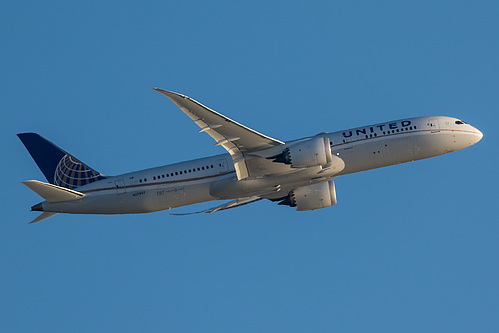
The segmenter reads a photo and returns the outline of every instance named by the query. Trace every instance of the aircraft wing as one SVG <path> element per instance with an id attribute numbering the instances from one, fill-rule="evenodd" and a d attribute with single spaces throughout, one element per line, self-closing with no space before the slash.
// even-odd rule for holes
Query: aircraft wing
<path id="1" fill-rule="evenodd" d="M 243 179 L 249 177 L 249 171 L 246 164 L 245 155 L 249 153 L 274 147 L 285 144 L 283 142 L 269 137 L 242 125 L 186 96 L 173 92 L 164 90 L 157 88 L 153 89 L 157 91 L 169 98 L 201 128 L 199 132 L 205 132 L 212 137 L 216 141 L 215 145 L 220 145 L 226 149 L 232 157 L 235 167 L 238 179 Z"/>
<path id="2" fill-rule="evenodd" d="M 264 198 L 256 197 L 247 197 L 243 198 L 240 198 L 223 204 L 219 206 L 208 209 L 201 211 L 186 213 L 170 213 L 170 215 L 182 216 L 186 215 L 190 215 L 202 213 L 211 213 L 224 210 L 235 208 L 255 202 L 262 200 Z"/>

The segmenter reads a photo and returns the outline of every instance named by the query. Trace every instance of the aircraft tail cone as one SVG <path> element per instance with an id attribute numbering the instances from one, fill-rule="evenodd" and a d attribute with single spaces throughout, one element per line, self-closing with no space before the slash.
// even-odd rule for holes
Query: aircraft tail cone
<path id="1" fill-rule="evenodd" d="M 43 208 L 43 207 L 42 203 L 40 203 L 31 207 L 31 211 L 44 211 Z"/>

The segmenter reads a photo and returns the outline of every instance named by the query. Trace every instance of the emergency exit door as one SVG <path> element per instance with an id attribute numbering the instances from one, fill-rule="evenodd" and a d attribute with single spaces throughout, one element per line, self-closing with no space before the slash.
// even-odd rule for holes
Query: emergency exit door
<path id="1" fill-rule="evenodd" d="M 117 193 L 118 194 L 122 194 L 126 193 L 126 188 L 124 182 L 125 181 L 121 179 L 114 182 Z"/>
<path id="2" fill-rule="evenodd" d="M 429 119 L 427 124 L 431 131 L 432 132 L 438 132 L 440 131 L 438 119 L 436 118 L 431 118 L 433 119 Z"/>

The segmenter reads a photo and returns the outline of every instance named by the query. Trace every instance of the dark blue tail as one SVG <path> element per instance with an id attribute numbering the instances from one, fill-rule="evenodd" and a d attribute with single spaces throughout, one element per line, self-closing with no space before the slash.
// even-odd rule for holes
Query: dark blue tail
<path id="1" fill-rule="evenodd" d="M 74 157 L 39 135 L 35 133 L 23 133 L 17 135 L 21 140 L 36 163 L 45 176 L 49 183 L 66 188 L 72 189 L 106 178 L 105 176 L 91 168 Z"/>

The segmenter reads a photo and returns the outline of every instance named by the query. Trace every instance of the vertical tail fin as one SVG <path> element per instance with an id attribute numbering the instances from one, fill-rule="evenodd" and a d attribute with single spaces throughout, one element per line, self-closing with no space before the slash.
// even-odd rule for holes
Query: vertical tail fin
<path id="1" fill-rule="evenodd" d="M 65 188 L 72 189 L 106 178 L 106 176 L 91 168 L 71 155 L 36 133 L 20 133 L 18 136 L 46 178 L 49 183 Z"/>

